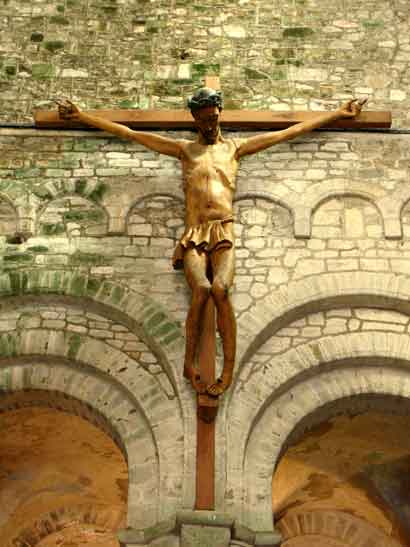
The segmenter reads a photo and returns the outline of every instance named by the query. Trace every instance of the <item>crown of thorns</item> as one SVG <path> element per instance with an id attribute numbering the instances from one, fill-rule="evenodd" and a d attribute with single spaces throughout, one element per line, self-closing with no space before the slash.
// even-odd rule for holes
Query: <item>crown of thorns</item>
<path id="1" fill-rule="evenodd" d="M 214 106 L 218 107 L 221 110 L 223 106 L 222 92 L 214 90 L 210 88 L 201 88 L 190 98 L 188 100 L 188 108 L 193 112 L 205 107 Z"/>

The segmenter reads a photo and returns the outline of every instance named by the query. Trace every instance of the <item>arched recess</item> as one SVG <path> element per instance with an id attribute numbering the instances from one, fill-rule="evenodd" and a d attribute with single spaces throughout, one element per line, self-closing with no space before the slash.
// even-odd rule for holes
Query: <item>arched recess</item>
<path id="1" fill-rule="evenodd" d="M 236 445 L 241 456 L 228 464 L 228 475 L 230 470 L 241 469 L 242 473 L 236 477 L 234 472 L 228 482 L 228 488 L 233 488 L 235 492 L 234 498 L 242 498 L 243 502 L 241 510 L 243 518 L 247 525 L 260 530 L 268 530 L 272 528 L 271 484 L 273 473 L 282 452 L 297 425 L 309 415 L 315 412 L 321 412 L 322 419 L 326 419 L 325 408 L 345 398 L 367 395 L 386 395 L 410 399 L 410 384 L 409 341 L 407 336 L 393 336 L 394 340 L 391 345 L 390 337 L 383 337 L 378 333 L 371 337 L 371 351 L 366 355 L 365 348 L 360 349 L 360 342 L 354 355 L 348 357 L 344 351 L 344 343 L 336 346 L 345 356 L 329 349 L 328 359 L 320 361 L 320 371 L 308 377 L 301 374 L 299 380 L 283 389 L 271 390 L 268 398 L 260 401 L 260 409 L 249 428 L 250 433 L 244 450 L 240 450 L 240 444 L 236 439 Z M 240 486 L 236 490 L 235 479 L 239 482 Z M 384 351 L 380 348 L 384 341 Z"/>
<path id="2" fill-rule="evenodd" d="M 342 307 L 369 307 L 381 309 L 391 309 L 410 315 L 410 278 L 401 274 L 357 271 L 348 272 L 326 273 L 293 281 L 260 299 L 257 303 L 239 317 L 238 324 L 237 372 L 236 377 L 258 349 L 263 344 L 281 328 L 298 319 L 310 313 Z M 231 398 L 235 390 L 231 390 Z"/>
<path id="3" fill-rule="evenodd" d="M 192 444 L 195 432 L 194 411 L 194 402 L 179 373 L 183 348 L 179 324 L 169 317 L 161 305 L 149 298 L 145 298 L 124 286 L 116 285 L 108 281 L 64 271 L 46 272 L 26 272 L 0 276 L 0 312 L 27 305 L 34 301 L 42 305 L 59 306 L 65 305 L 75 307 L 110 318 L 138 334 L 154 354 L 164 370 L 171 392 L 170 397 L 159 393 L 156 380 L 128 356 L 115 348 L 106 345 L 100 340 L 87 340 L 77 333 L 51 330 L 42 333 L 37 329 L 26 329 L 16 336 L 5 333 L 2 337 L 0 355 L 6 361 L 22 353 L 26 356 L 43 356 L 49 362 L 58 357 L 88 363 L 90 367 L 96 368 L 123 384 L 140 403 L 146 415 L 163 459 L 160 463 L 159 482 L 162 493 L 157 501 L 155 521 L 163 519 L 183 505 L 190 504 L 194 494 L 192 484 L 193 455 L 188 445 Z M 145 526 L 153 520 L 145 518 L 136 503 L 131 525 L 138 527 Z M 120 395 L 116 406 L 120 408 Z M 8 382 L 6 372 L 3 381 Z M 76 387 L 81 391 L 81 382 Z M 120 428 L 124 425 L 120 420 Z"/>
<path id="4" fill-rule="evenodd" d="M 317 184 L 311 185 L 304 194 L 303 199 L 303 204 L 298 203 L 295 213 L 295 224 L 300 227 L 297 236 L 307 238 L 311 236 L 312 222 L 312 216 L 322 204 L 332 199 L 340 197 L 353 197 L 362 199 L 372 204 L 380 214 L 385 226 L 384 209 L 378 205 L 378 202 L 384 198 L 386 191 L 381 187 L 372 187 L 370 190 L 369 185 L 358 182 L 341 180 L 341 181 L 322 182 Z"/>
<path id="5" fill-rule="evenodd" d="M 4 430 L 3 446 L 8 447 L 3 454 L 3 462 L 10 476 L 21 474 L 19 486 L 13 486 L 14 480 L 3 475 L 3 496 L 12 496 L 8 509 L 2 511 L 2 537 L 5 547 L 20 545 L 34 546 L 58 532 L 67 531 L 72 536 L 73 528 L 79 532 L 97 529 L 107 540 L 114 539 L 117 531 L 126 526 L 126 498 L 114 492 L 117 488 L 126 486 L 124 476 L 124 461 L 112 448 L 112 444 L 103 439 L 105 435 L 112 438 L 127 459 L 126 447 L 116 425 L 93 406 L 86 402 L 87 396 L 82 401 L 58 390 L 34 389 L 27 388 L 23 390 L 0 392 L 0 414 L 5 414 L 6 423 L 12 426 L 13 433 Z M 110 476 L 105 478 L 91 465 L 97 461 L 109 469 Z M 81 421 L 70 419 L 68 415 L 79 417 L 97 427 L 104 435 L 98 435 L 95 429 L 82 425 Z M 74 456 L 65 461 L 67 450 L 76 456 L 82 447 L 80 462 Z M 30 439 L 25 441 L 26 435 L 35 440 L 34 446 L 30 445 Z M 63 443 L 67 438 L 71 439 L 69 447 Z M 13 458 L 13 452 L 17 447 L 21 450 Z M 11 434 L 13 438 L 9 444 L 6 437 Z"/>
<path id="6" fill-rule="evenodd" d="M 76 236 L 90 237 L 91 236 L 102 236 L 107 234 L 108 224 L 108 220 L 106 210 L 86 196 L 74 194 L 66 194 L 47 202 L 45 206 L 38 212 L 38 217 L 36 229 L 37 235 L 42 236 L 61 236 L 69 238 Z"/>
<path id="7" fill-rule="evenodd" d="M 344 547 L 348 546 L 355 547 L 401 547 L 398 543 L 368 524 L 346 513 L 334 511 L 319 511 L 305 512 L 299 511 L 284 519 L 281 526 L 281 531 L 285 539 L 281 547 Z"/>
<path id="8" fill-rule="evenodd" d="M 150 188 L 147 193 L 146 188 L 139 185 L 133 185 L 132 190 L 132 195 L 128 196 L 128 202 L 124 204 L 121 213 L 121 217 L 117 219 L 118 227 L 121 231 L 125 231 L 127 225 L 128 225 L 130 217 L 134 209 L 140 202 L 157 197 L 167 197 L 182 205 L 184 202 L 184 196 L 181 190 L 181 185 L 180 181 L 173 183 L 167 180 L 159 179 L 155 178 L 150 184 Z"/>
<path id="9" fill-rule="evenodd" d="M 312 238 L 328 239 L 337 238 L 348 240 L 361 238 L 372 239 L 379 239 L 383 238 L 383 219 L 376 204 L 366 196 L 345 192 L 338 194 L 332 194 L 320 202 L 314 210 L 312 214 Z"/>
<path id="10" fill-rule="evenodd" d="M 14 547 L 22 545 L 29 547 L 34 547 L 40 544 L 43 545 L 43 540 L 49 539 L 49 545 L 58 545 L 57 540 L 60 544 L 61 538 L 56 537 L 59 533 L 71 528 L 74 521 L 87 527 L 90 532 L 95 531 L 100 537 L 105 535 L 103 530 L 116 530 L 123 526 L 123 515 L 120 513 L 114 513 L 98 506 L 86 505 L 81 506 L 65 507 L 53 512 L 41 515 L 41 518 L 32 522 L 7 543 L 3 547 Z"/>
<path id="11" fill-rule="evenodd" d="M 51 391 L 51 396 L 48 400 L 48 404 L 53 405 L 53 400 L 61 405 L 61 399 L 55 396 L 55 392 L 65 395 L 68 401 L 78 401 L 90 409 L 88 413 L 84 412 L 89 420 L 105 425 L 105 430 L 109 431 L 126 454 L 129 468 L 128 513 L 128 524 L 137 527 L 143 527 L 156 522 L 161 518 L 159 514 L 160 496 L 160 463 L 158 453 L 157 439 L 154 433 L 154 427 L 149 422 L 136 398 L 123 386 L 107 375 L 97 372 L 92 366 L 80 361 L 67 359 L 52 354 L 42 357 L 35 351 L 1 361 L 0 380 L 2 389 L 11 392 L 23 390 L 42 390 Z M 102 416 L 102 420 L 97 420 L 96 416 Z M 42 400 L 37 395 L 36 400 Z"/>

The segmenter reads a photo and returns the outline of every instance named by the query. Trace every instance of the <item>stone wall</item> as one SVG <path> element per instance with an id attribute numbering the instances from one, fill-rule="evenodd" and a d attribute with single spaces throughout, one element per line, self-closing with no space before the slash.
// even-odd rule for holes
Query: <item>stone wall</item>
<path id="1" fill-rule="evenodd" d="M 5 129 L 1 130 L 2 166 L 0 173 L 1 277 L 0 352 L 4 365 L 0 382 L 5 391 L 47 390 L 78 399 L 95 410 L 128 457 L 129 473 L 128 525 L 135 529 L 169 519 L 179 510 L 193 507 L 195 480 L 195 402 L 191 388 L 182 378 L 184 324 L 190 296 L 182 273 L 171 270 L 172 253 L 183 226 L 184 209 L 180 167 L 175 160 L 146 151 L 141 146 L 101 134 Z M 314 411 L 355 395 L 382 393 L 407 397 L 407 354 L 409 319 L 410 273 L 408 136 L 333 132 L 309 135 L 245 159 L 241 164 L 235 201 L 236 275 L 233 297 L 238 321 L 238 355 L 234 385 L 223 400 L 217 424 L 217 511 L 225 511 L 260 533 L 271 529 L 271 481 L 275 463 L 294 435 L 292 430 Z"/>
<path id="2" fill-rule="evenodd" d="M 205 74 L 219 75 L 225 93 L 227 107 L 282 110 L 327 109 L 352 96 L 370 96 L 370 108 L 393 110 L 395 126 L 408 126 L 409 112 L 408 76 L 409 28 L 406 0 L 347 0 L 341 4 L 312 0 L 285 0 L 281 1 L 245 0 L 226 2 L 167 0 L 109 0 L 102 2 L 87 0 L 35 1 L 5 0 L 0 7 L 0 28 L 2 36 L 0 55 L 0 118 L 5 121 L 30 121 L 32 108 L 50 107 L 53 96 L 68 96 L 87 108 L 182 108 L 187 94 L 197 88 Z"/>

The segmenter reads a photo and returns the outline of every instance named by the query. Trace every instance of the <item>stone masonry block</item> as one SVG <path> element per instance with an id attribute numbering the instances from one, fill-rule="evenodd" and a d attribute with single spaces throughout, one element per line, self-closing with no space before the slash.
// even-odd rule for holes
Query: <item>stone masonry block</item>
<path id="1" fill-rule="evenodd" d="M 217 527 L 210 527 L 190 525 L 182 525 L 181 542 L 181 547 L 229 547 L 229 545 L 231 534 L 229 529 Z"/>

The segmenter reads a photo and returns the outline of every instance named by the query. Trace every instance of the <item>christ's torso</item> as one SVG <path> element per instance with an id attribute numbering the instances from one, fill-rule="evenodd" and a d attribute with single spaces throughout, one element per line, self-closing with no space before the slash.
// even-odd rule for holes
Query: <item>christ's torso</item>
<path id="1" fill-rule="evenodd" d="M 238 146 L 235 140 L 224 139 L 212 145 L 207 145 L 196 142 L 187 142 L 184 148 L 184 153 L 181 159 L 183 168 L 184 188 L 186 199 L 186 226 L 194 226 L 212 220 L 222 220 L 232 216 L 232 203 L 238 166 L 238 161 L 235 155 Z"/>

